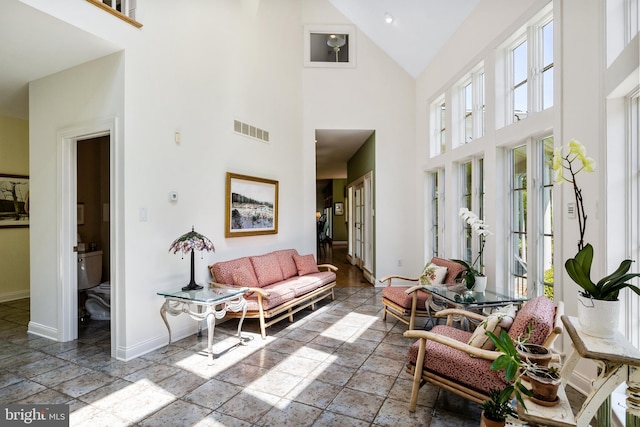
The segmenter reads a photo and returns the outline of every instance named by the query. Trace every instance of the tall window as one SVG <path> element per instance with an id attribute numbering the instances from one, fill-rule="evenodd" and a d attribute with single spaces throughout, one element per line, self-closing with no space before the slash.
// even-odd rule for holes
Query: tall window
<path id="1" fill-rule="evenodd" d="M 554 78 L 553 69 L 553 21 L 551 21 L 542 26 L 541 32 L 542 40 L 541 48 L 542 52 L 542 109 L 546 109 L 553 106 L 553 82 Z"/>
<path id="2" fill-rule="evenodd" d="M 462 163 L 460 171 L 461 173 L 461 195 L 460 208 L 466 208 L 470 210 L 473 210 L 472 203 L 472 162 Z M 461 239 L 462 259 L 471 262 L 473 261 L 472 256 L 473 244 L 472 239 L 473 233 L 471 227 L 466 222 L 462 221 Z"/>
<path id="3" fill-rule="evenodd" d="M 530 115 L 553 106 L 554 57 L 553 46 L 554 35 L 551 8 L 549 7 L 542 11 L 537 19 L 514 35 L 511 42 L 506 47 L 506 57 L 508 66 L 506 91 L 509 101 L 507 111 L 507 124 L 514 123 L 524 119 Z"/>
<path id="4" fill-rule="evenodd" d="M 511 50 L 512 72 L 512 85 L 511 89 L 512 93 L 512 100 L 513 122 L 518 121 L 527 117 L 528 111 L 528 78 L 527 41 L 523 40 L 516 47 Z"/>
<path id="5" fill-rule="evenodd" d="M 485 112 L 484 72 L 481 64 L 459 83 L 460 91 L 460 113 L 455 115 L 460 117 L 460 138 L 455 138 L 463 144 L 469 143 L 473 140 L 484 136 L 485 128 L 484 120 Z"/>
<path id="6" fill-rule="evenodd" d="M 429 200 L 431 208 L 430 211 L 431 219 L 430 217 L 431 245 L 432 258 L 433 257 L 443 256 L 441 252 L 443 249 L 441 243 L 442 229 L 441 231 L 442 224 L 440 211 L 442 204 L 440 199 L 444 193 L 440 190 L 443 185 L 440 178 L 442 171 L 436 171 L 431 173 L 430 174 Z"/>
<path id="7" fill-rule="evenodd" d="M 549 137 L 544 139 L 540 145 L 543 152 L 542 155 L 543 161 L 541 165 L 543 179 L 540 200 L 540 216 L 542 219 L 542 228 L 541 228 L 543 244 L 541 250 L 541 254 L 543 277 L 544 294 L 552 299 L 554 295 L 554 272 L 553 257 L 554 251 L 553 228 L 553 194 L 554 174 L 551 165 L 553 154 L 553 138 Z"/>
<path id="8" fill-rule="evenodd" d="M 511 287 L 515 294 L 520 295 L 527 295 L 527 255 L 528 253 L 527 224 L 527 145 L 523 145 L 511 150 L 511 231 L 511 274 L 512 278 Z"/>
<path id="9" fill-rule="evenodd" d="M 554 176 L 551 164 L 553 153 L 553 136 L 537 140 L 532 140 L 511 150 L 510 155 L 511 234 L 510 245 L 511 243 L 510 260 L 511 290 L 518 295 L 536 296 L 542 293 L 553 298 L 554 288 L 553 252 L 554 248 L 553 231 L 553 192 Z"/>
<path id="10" fill-rule="evenodd" d="M 479 218 L 484 220 L 485 216 L 485 206 L 484 202 L 485 198 L 484 171 L 484 159 L 482 158 L 478 160 L 478 214 Z M 479 265 L 477 266 L 479 271 L 484 272 L 484 253 L 478 261 Z M 477 236 L 477 242 L 478 248 L 480 248 L 481 242 L 480 238 L 481 237 Z"/>
<path id="11" fill-rule="evenodd" d="M 432 131 L 431 133 L 432 137 L 431 146 L 431 156 L 436 156 L 445 152 L 446 148 L 446 105 L 444 99 L 444 95 L 442 97 L 431 105 L 431 127 Z"/>

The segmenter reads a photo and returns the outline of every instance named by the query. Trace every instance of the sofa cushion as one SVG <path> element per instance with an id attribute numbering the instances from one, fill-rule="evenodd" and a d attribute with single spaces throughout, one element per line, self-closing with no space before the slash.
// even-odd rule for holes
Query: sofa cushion
<path id="1" fill-rule="evenodd" d="M 464 267 L 460 264 L 454 261 L 437 257 L 433 257 L 430 262 L 440 266 L 447 267 L 447 274 L 444 280 L 444 284 L 450 284 L 455 282 L 456 277 L 460 272 L 464 270 Z"/>
<path id="2" fill-rule="evenodd" d="M 293 258 L 294 255 L 299 255 L 295 249 L 287 249 L 285 250 L 279 250 L 274 252 L 276 255 L 283 275 L 283 279 L 287 279 L 291 277 L 296 276 L 298 273 L 297 267 Z"/>
<path id="3" fill-rule="evenodd" d="M 288 279 L 284 282 L 294 291 L 296 297 L 303 295 L 332 282 L 336 281 L 336 273 L 329 271 L 325 271 L 323 272 L 313 273 L 302 276 L 298 276 Z"/>
<path id="4" fill-rule="evenodd" d="M 519 310 L 509 331 L 509 336 L 514 340 L 521 337 L 524 338 L 527 334 L 527 327 L 531 322 L 532 331 L 528 338 L 528 342 L 534 344 L 543 344 L 546 339 L 554 327 L 555 313 L 555 303 L 546 296 L 540 296 L 529 301 Z"/>
<path id="5" fill-rule="evenodd" d="M 461 383 L 484 393 L 488 393 L 492 388 L 501 389 L 506 385 L 502 371 L 494 371 L 490 369 L 492 361 L 469 356 L 466 352 L 454 349 L 439 343 L 427 340 L 424 362 L 424 368 L 429 371 L 434 372 L 457 383 Z M 469 341 L 471 333 L 456 328 L 443 325 L 437 325 L 430 331 L 440 335 L 444 335 L 465 343 Z M 419 346 L 419 339 L 409 348 L 407 356 L 410 363 L 415 365 Z"/>
<path id="6" fill-rule="evenodd" d="M 277 255 L 274 252 L 259 256 L 251 256 L 250 259 L 258 281 L 259 286 L 262 287 L 281 281 L 284 279 Z"/>
<path id="7" fill-rule="evenodd" d="M 387 299 L 406 309 L 411 309 L 412 301 L 412 295 L 405 292 L 410 287 L 406 286 L 388 286 L 383 288 L 382 289 L 382 296 Z M 425 311 L 427 302 L 431 295 L 430 293 L 416 290 L 418 299 L 417 304 L 417 309 Z"/>
<path id="8" fill-rule="evenodd" d="M 319 272 L 319 270 L 313 254 L 306 255 L 294 255 L 293 258 L 297 268 L 298 274 L 301 276 L 313 273 Z"/>
<path id="9" fill-rule="evenodd" d="M 268 310 L 285 303 L 295 298 L 295 293 L 286 282 L 279 282 L 262 288 L 269 293 L 269 297 L 263 297 L 263 309 Z M 247 311 L 259 311 L 258 302 L 258 296 L 255 292 L 249 294 L 245 294 L 245 298 L 247 302 Z"/>
<path id="10" fill-rule="evenodd" d="M 238 268 L 232 272 L 233 285 L 244 287 L 258 287 L 259 285 L 257 280 L 253 271 L 245 268 Z"/>
<path id="11" fill-rule="evenodd" d="M 234 284 L 233 275 L 234 271 L 241 270 L 245 271 L 250 276 L 253 283 L 258 283 L 258 281 L 253 270 L 253 267 L 249 258 L 246 257 L 226 261 L 218 262 L 209 267 L 214 280 L 219 283 L 232 285 Z"/>

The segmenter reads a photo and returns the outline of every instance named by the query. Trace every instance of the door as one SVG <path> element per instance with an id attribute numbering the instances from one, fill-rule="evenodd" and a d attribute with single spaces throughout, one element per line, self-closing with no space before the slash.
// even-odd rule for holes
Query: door
<path id="1" fill-rule="evenodd" d="M 366 279 L 373 283 L 373 215 L 372 192 L 372 171 L 364 176 L 353 182 L 347 189 L 348 195 L 347 200 L 348 206 L 349 236 L 349 258 L 352 264 L 361 268 Z"/>

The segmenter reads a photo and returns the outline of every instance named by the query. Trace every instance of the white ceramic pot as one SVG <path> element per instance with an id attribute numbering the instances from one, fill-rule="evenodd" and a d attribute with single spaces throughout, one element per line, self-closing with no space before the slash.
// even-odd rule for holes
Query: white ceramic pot
<path id="1" fill-rule="evenodd" d="M 475 279 L 474 288 L 473 286 L 473 291 L 479 292 L 483 292 L 486 290 L 487 282 L 487 277 L 485 276 L 476 276 Z"/>
<path id="2" fill-rule="evenodd" d="M 578 318 L 581 329 L 585 334 L 601 338 L 609 338 L 613 336 L 618 329 L 620 308 L 620 301 L 605 301 L 587 298 L 579 294 L 578 299 Z"/>

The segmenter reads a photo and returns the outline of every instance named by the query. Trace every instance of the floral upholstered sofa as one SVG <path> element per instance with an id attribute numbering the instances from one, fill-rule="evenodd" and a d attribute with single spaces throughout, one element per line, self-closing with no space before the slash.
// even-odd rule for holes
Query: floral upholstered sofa
<path id="1" fill-rule="evenodd" d="M 295 313 L 309 306 L 314 309 L 317 302 L 329 296 L 333 299 L 337 267 L 330 264 L 318 265 L 313 255 L 299 255 L 295 249 L 286 249 L 271 252 L 263 255 L 243 257 L 213 264 L 209 268 L 214 280 L 209 284 L 214 287 L 248 287 L 249 291 L 243 295 L 249 304 L 245 318 L 259 318 L 262 339 L 266 338 L 266 328 L 286 318 L 291 322 Z M 242 313 L 229 312 L 226 317 L 240 317 Z"/>

